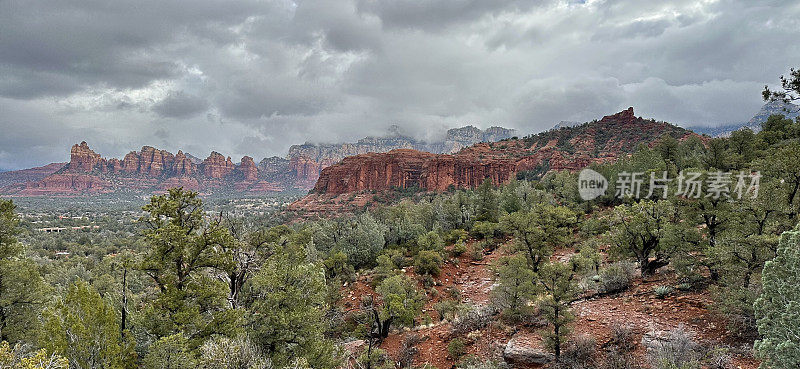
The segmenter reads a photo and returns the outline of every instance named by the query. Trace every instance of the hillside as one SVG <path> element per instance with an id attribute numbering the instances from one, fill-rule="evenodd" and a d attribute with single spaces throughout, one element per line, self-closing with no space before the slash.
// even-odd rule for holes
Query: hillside
<path id="1" fill-rule="evenodd" d="M 38 181 L 54 173 L 67 164 L 68 163 L 52 163 L 44 166 L 21 170 L 0 172 L 0 188 L 17 183 L 32 182 Z"/>
<path id="2" fill-rule="evenodd" d="M 592 163 L 609 162 L 633 152 L 641 144 L 650 144 L 666 133 L 679 140 L 695 134 L 685 129 L 666 123 L 636 117 L 632 107 L 616 114 L 606 116 L 599 120 L 571 127 L 566 127 L 519 139 L 511 139 L 493 143 L 480 143 L 466 148 L 454 154 L 433 154 L 408 149 L 394 150 L 387 153 L 364 154 L 346 158 L 338 163 L 322 170 L 312 194 L 294 204 L 293 209 L 314 212 L 321 209 L 335 210 L 324 205 L 342 201 L 341 195 L 363 192 L 378 192 L 396 189 L 406 190 L 443 191 L 452 188 L 475 188 L 486 178 L 491 178 L 496 185 L 503 184 L 518 176 L 538 176 L 553 170 L 578 170 Z"/>

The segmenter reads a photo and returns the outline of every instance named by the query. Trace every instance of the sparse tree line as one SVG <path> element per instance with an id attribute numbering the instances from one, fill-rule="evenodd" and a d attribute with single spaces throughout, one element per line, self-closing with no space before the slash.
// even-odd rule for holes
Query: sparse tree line
<path id="1" fill-rule="evenodd" d="M 631 351 L 630 332 L 615 330 L 611 353 L 597 359 L 592 343 L 573 334 L 573 303 L 579 299 L 621 293 L 637 278 L 647 279 L 668 270 L 678 276 L 675 285 L 658 286 L 652 293 L 662 299 L 678 291 L 707 291 L 714 297 L 714 307 L 743 339 L 751 340 L 765 368 L 794 368 L 800 366 L 800 292 L 800 230 L 796 230 L 800 206 L 800 122 L 772 116 L 758 134 L 743 129 L 726 138 L 702 140 L 694 136 L 681 142 L 667 135 L 652 147 L 641 146 L 632 156 L 592 168 L 615 183 L 620 172 L 669 173 L 673 179 L 681 171 L 760 171 L 763 175 L 759 196 L 739 199 L 682 197 L 618 198 L 612 192 L 588 202 L 578 200 L 576 173 L 554 172 L 536 180 L 513 181 L 497 188 L 488 180 L 474 190 L 453 190 L 445 194 L 411 193 L 400 203 L 341 217 L 275 225 L 262 220 L 206 213 L 198 194 L 177 189 L 152 197 L 138 223 L 56 245 L 52 239 L 23 232 L 11 201 L 0 200 L 0 368 L 334 368 L 348 365 L 367 368 L 426 367 L 415 362 L 417 339 L 404 340 L 399 358 L 391 358 L 378 347 L 397 328 L 432 323 L 433 318 L 450 321 L 453 336 L 447 352 L 463 368 L 489 368 L 501 365 L 466 355 L 466 335 L 498 320 L 508 325 L 538 326 L 558 368 L 635 368 L 625 353 Z M 497 281 L 489 306 L 462 305 L 458 289 L 448 289 L 446 297 L 433 287 L 444 265 L 465 259 L 480 261 L 491 251 L 502 254 L 491 266 Z M 685 359 L 678 360 L 670 346 L 656 351 L 650 367 L 691 369 L 710 365 L 711 356 L 697 355 L 687 342 Z M 365 275 L 375 293 L 364 295 L 352 309 L 342 305 L 340 289 Z M 366 342 L 357 356 L 351 358 L 341 344 L 356 338 Z M 72 248 L 72 258 L 53 260 L 41 252 Z M 425 300 L 436 297 L 435 315 L 421 313 Z M 676 331 L 676 343 L 686 338 Z"/>

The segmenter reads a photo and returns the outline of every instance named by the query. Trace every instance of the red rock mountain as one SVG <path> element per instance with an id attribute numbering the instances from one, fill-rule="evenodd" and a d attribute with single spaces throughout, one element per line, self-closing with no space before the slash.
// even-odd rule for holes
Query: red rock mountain
<path id="1" fill-rule="evenodd" d="M 270 182 L 261 175 L 258 168 L 251 157 L 245 156 L 239 165 L 233 163 L 230 157 L 214 152 L 197 165 L 189 156 L 180 151 L 175 155 L 146 145 L 139 151 L 130 152 L 121 160 L 115 158 L 107 159 L 90 149 L 85 141 L 72 147 L 70 153 L 70 162 L 57 168 L 48 174 L 23 183 L 12 184 L 0 189 L 0 193 L 14 196 L 67 195 L 106 193 L 120 191 L 162 191 L 167 188 L 180 187 L 204 192 L 221 191 L 230 191 L 250 193 L 278 192 L 286 189 L 282 184 Z"/>
<path id="2" fill-rule="evenodd" d="M 665 123 L 635 117 L 632 107 L 619 113 L 604 117 L 600 120 L 573 127 L 567 127 L 520 139 L 513 139 L 492 143 L 479 143 L 453 154 L 434 154 L 405 149 L 381 153 L 359 155 L 346 158 L 339 163 L 323 169 L 313 191 L 315 196 L 332 197 L 342 194 L 363 191 L 383 191 L 395 188 L 417 188 L 430 191 L 442 191 L 450 187 L 461 188 L 475 188 L 487 177 L 497 184 L 506 183 L 522 171 L 540 174 L 553 170 L 578 170 L 595 162 L 607 162 L 633 152 L 640 143 L 652 143 L 664 134 L 668 134 L 680 140 L 695 134 L 682 128 Z"/>
<path id="3" fill-rule="evenodd" d="M 201 191 L 222 190 L 251 193 L 278 192 L 288 190 L 307 191 L 313 188 L 322 169 L 336 163 L 346 156 L 374 152 L 385 152 L 399 148 L 410 148 L 439 153 L 452 153 L 477 142 L 494 141 L 511 137 L 516 134 L 514 130 L 497 127 L 481 130 L 472 126 L 448 130 L 443 140 L 428 142 L 422 141 L 400 134 L 399 127 L 392 127 L 385 137 L 366 137 L 354 143 L 292 145 L 286 157 L 267 157 L 256 165 L 252 158 L 244 156 L 240 164 L 234 164 L 230 157 L 214 152 L 204 161 L 180 151 L 176 154 L 146 146 L 139 151 L 130 152 L 121 159 L 106 159 L 89 148 L 85 142 L 75 145 L 70 149 L 71 158 L 70 163 L 55 163 L 44 167 L 0 173 L 0 194 L 22 196 L 45 195 L 68 195 L 133 190 L 138 191 L 181 186 Z"/>
<path id="4" fill-rule="evenodd" d="M 289 174 L 299 187 L 313 188 L 323 169 L 338 162 L 346 157 L 360 154 L 388 152 L 397 149 L 411 149 L 433 153 L 454 153 L 466 147 L 481 142 L 493 142 L 512 137 L 516 135 L 516 130 L 499 127 L 491 127 L 484 130 L 471 126 L 449 129 L 441 140 L 422 141 L 401 133 L 401 129 L 397 126 L 391 126 L 387 135 L 382 137 L 366 137 L 354 143 L 326 144 L 313 144 L 309 143 L 291 146 L 287 156 L 288 162 L 280 165 L 287 165 Z"/>
<path id="5" fill-rule="evenodd" d="M 66 163 L 52 163 L 44 166 L 27 169 L 3 172 L 0 172 L 0 188 L 19 183 L 32 182 L 38 181 L 56 172 L 66 165 Z"/>

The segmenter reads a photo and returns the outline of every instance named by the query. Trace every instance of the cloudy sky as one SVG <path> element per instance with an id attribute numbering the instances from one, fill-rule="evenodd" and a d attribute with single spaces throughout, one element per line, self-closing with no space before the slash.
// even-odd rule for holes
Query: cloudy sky
<path id="1" fill-rule="evenodd" d="M 0 168 L 13 169 L 67 160 L 69 146 L 84 139 L 103 156 L 118 157 L 146 144 L 176 152 L 179 148 L 204 158 L 213 149 L 235 157 L 283 155 L 291 143 L 344 141 L 381 133 L 392 123 L 421 138 L 437 136 L 447 127 L 503 125 L 528 133 L 541 131 L 562 120 L 587 121 L 634 105 L 637 114 L 683 125 L 716 125 L 748 120 L 760 107 L 760 90 L 800 63 L 800 4 L 793 0 L 646 1 L 636 0 L 579 1 L 463 0 L 126 0 L 0 0 Z"/>

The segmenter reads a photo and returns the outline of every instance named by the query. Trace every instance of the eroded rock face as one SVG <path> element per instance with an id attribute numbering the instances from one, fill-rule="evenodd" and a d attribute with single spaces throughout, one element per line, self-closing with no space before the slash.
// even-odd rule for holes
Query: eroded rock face
<path id="1" fill-rule="evenodd" d="M 550 171 L 564 170 L 577 171 L 593 163 L 609 162 L 633 152 L 640 143 L 651 144 L 666 133 L 680 140 L 694 134 L 681 128 L 665 123 L 635 117 L 633 109 L 629 108 L 619 113 L 603 117 L 600 121 L 545 132 L 528 138 L 489 143 L 478 143 L 453 154 L 433 154 L 407 149 L 378 154 L 372 153 L 348 157 L 340 162 L 322 170 L 313 192 L 334 196 L 351 192 L 413 188 L 431 191 L 443 191 L 449 188 L 475 188 L 488 178 L 495 184 L 503 184 L 516 177 L 520 173 L 530 173 L 540 176 Z M 467 128 L 459 131 L 459 135 L 471 140 L 484 132 Z"/>
<path id="2" fill-rule="evenodd" d="M 491 127 L 485 130 L 470 126 L 452 129 L 448 130 L 443 140 L 428 142 L 418 140 L 402 134 L 399 127 L 391 126 L 386 137 L 366 137 L 354 143 L 330 144 L 312 144 L 294 145 L 290 147 L 288 157 L 290 167 L 296 178 L 297 183 L 312 188 L 319 177 L 323 169 L 336 163 L 349 156 L 374 153 L 384 153 L 394 150 L 411 149 L 431 153 L 454 153 L 466 147 L 481 142 L 491 142 L 509 138 L 517 134 L 515 130 L 498 127 Z"/>
<path id="3" fill-rule="evenodd" d="M 68 165 L 68 171 L 73 172 L 90 172 L 96 169 L 102 160 L 101 156 L 89 148 L 88 144 L 84 140 L 79 144 L 73 145 L 70 152 L 70 161 Z"/>
<path id="4" fill-rule="evenodd" d="M 187 157 L 180 149 L 175 156 L 172 172 L 178 176 L 189 176 L 193 175 L 196 171 L 196 166 L 189 157 Z"/>
<path id="5" fill-rule="evenodd" d="M 245 181 L 254 181 L 258 179 L 258 169 L 255 164 L 253 158 L 248 156 L 244 156 L 241 161 L 239 166 L 235 169 L 242 175 Z"/>
<path id="6" fill-rule="evenodd" d="M 221 154 L 217 152 L 213 152 L 205 159 L 201 165 L 205 176 L 211 178 L 222 178 L 224 177 L 234 170 L 234 165 L 231 161 L 230 157 L 226 158 Z"/>

